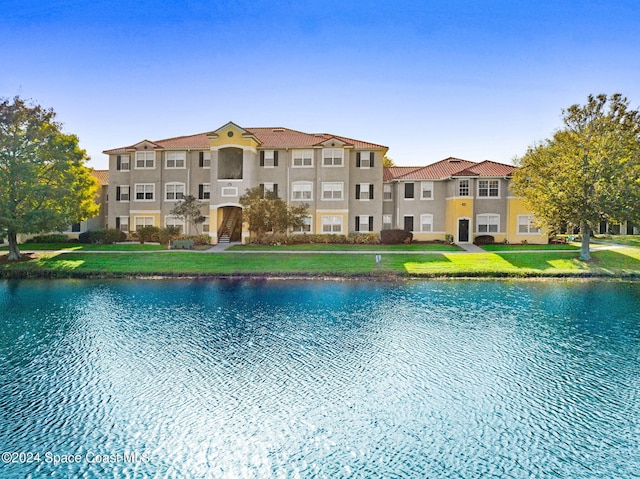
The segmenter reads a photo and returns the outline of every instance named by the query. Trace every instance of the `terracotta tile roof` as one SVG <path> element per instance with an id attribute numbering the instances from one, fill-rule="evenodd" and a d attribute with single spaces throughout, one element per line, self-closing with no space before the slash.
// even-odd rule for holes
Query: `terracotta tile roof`
<path id="1" fill-rule="evenodd" d="M 485 161 L 476 163 L 451 157 L 424 167 L 388 167 L 384 168 L 383 181 L 402 180 L 420 180 L 443 179 L 460 176 L 509 176 L 517 167 L 489 161 Z"/>
<path id="2" fill-rule="evenodd" d="M 99 182 L 102 186 L 108 185 L 109 181 L 109 171 L 107 170 L 94 170 L 93 169 L 92 174 Z"/>
<path id="3" fill-rule="evenodd" d="M 388 149 L 385 146 L 325 133 L 321 134 L 312 134 L 279 127 L 271 127 L 267 128 L 249 128 L 243 129 L 256 137 L 260 143 L 262 148 L 310 148 L 333 138 L 353 146 L 358 149 Z M 209 139 L 206 132 L 193 135 L 164 139 L 153 142 L 163 149 L 205 149 L 209 147 Z M 115 154 L 124 153 L 131 150 L 134 146 L 129 146 L 102 151 L 106 154 Z"/>

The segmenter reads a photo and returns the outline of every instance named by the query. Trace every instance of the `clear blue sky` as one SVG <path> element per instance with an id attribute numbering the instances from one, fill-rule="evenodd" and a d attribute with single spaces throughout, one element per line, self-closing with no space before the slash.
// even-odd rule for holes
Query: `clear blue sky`
<path id="1" fill-rule="evenodd" d="M 149 0 L 82 1 L 68 0 L 0 0 L 0 97 L 23 96 L 55 110 L 66 131 L 77 134 L 96 168 L 106 168 L 105 149 L 128 145 L 146 138 L 153 140 L 210 131 L 231 120 L 245 127 L 282 126 L 308 132 L 329 132 L 390 146 L 389 155 L 400 165 L 425 165 L 452 155 L 477 162 L 486 159 L 507 163 L 536 141 L 549 136 L 561 123 L 561 109 L 584 101 L 589 93 L 624 93 L 636 109 L 640 103 L 640 0 L 525 1 L 521 0 L 326 1 L 292 2 L 258 0 L 169 2 Z"/>

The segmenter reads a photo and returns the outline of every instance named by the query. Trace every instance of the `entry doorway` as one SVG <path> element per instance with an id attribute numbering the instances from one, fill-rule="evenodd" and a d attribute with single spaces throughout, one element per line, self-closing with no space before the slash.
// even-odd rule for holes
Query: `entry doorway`
<path id="1" fill-rule="evenodd" d="M 469 243 L 469 226 L 470 222 L 469 219 L 459 219 L 458 224 L 458 243 Z"/>

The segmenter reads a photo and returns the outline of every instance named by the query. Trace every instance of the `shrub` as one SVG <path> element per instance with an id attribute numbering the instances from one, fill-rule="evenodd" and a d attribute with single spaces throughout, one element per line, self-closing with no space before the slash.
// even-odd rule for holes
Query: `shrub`
<path id="1" fill-rule="evenodd" d="M 118 229 L 113 228 L 111 229 L 103 229 L 95 230 L 88 232 L 88 242 L 92 243 L 103 244 L 112 244 L 117 242 L 126 241 L 126 233 Z M 81 242 L 85 242 L 82 239 Z"/>
<path id="2" fill-rule="evenodd" d="M 380 244 L 380 237 L 375 233 L 350 233 L 347 237 L 347 242 L 353 244 Z"/>
<path id="3" fill-rule="evenodd" d="M 146 242 L 159 242 L 159 233 L 160 229 L 155 226 L 141 226 L 133 233 L 133 237 L 137 239 L 142 245 Z"/>
<path id="4" fill-rule="evenodd" d="M 181 233 L 181 226 L 167 226 L 160 229 L 158 233 L 159 242 L 163 245 L 168 245 L 170 241 L 174 240 L 180 237 Z"/>
<path id="5" fill-rule="evenodd" d="M 453 244 L 454 242 L 454 238 L 452 234 L 445 234 L 445 241 L 450 244 Z"/>
<path id="6" fill-rule="evenodd" d="M 203 246 L 211 244 L 211 238 L 206 234 L 202 234 L 198 235 L 181 235 L 175 239 L 182 240 L 190 240 L 194 241 L 194 246 Z"/>
<path id="7" fill-rule="evenodd" d="M 400 229 L 391 229 L 389 230 L 382 230 L 380 235 L 380 239 L 381 243 L 386 244 L 393 244 L 410 243 L 413 238 L 412 232 Z"/>
<path id="8" fill-rule="evenodd" d="M 30 239 L 26 240 L 26 243 L 65 243 L 69 242 L 69 238 L 64 234 L 49 234 L 43 235 L 36 236 Z"/>
<path id="9" fill-rule="evenodd" d="M 478 235 L 474 240 L 474 244 L 479 245 L 485 245 L 494 244 L 495 240 L 495 238 L 491 235 Z"/>

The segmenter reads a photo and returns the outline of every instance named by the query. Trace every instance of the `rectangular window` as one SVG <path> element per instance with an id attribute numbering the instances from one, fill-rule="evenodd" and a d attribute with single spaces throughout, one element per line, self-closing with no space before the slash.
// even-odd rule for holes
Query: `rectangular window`
<path id="1" fill-rule="evenodd" d="M 356 159 L 356 167 L 366 169 L 373 167 L 373 152 L 358 152 Z"/>
<path id="2" fill-rule="evenodd" d="M 368 215 L 360 215 L 356 217 L 356 232 L 371 232 L 373 228 L 373 217 Z"/>
<path id="3" fill-rule="evenodd" d="M 533 215 L 518 215 L 517 219 L 518 225 L 518 234 L 540 234 L 540 228 L 535 224 Z"/>
<path id="4" fill-rule="evenodd" d="M 421 182 L 421 199 L 425 200 L 429 200 L 433 199 L 433 182 L 429 181 L 425 181 L 427 182 Z"/>
<path id="5" fill-rule="evenodd" d="M 206 200 L 210 199 L 210 184 L 206 183 L 208 184 L 201 184 L 199 185 L 199 189 L 198 198 L 201 200 Z"/>
<path id="6" fill-rule="evenodd" d="M 305 167 L 310 168 L 308 167 L 313 167 L 313 150 L 294 150 L 292 154 L 292 166 L 295 167 L 301 167 L 299 168 Z"/>
<path id="7" fill-rule="evenodd" d="M 383 185 L 383 191 L 384 195 L 383 199 L 386 201 L 388 201 L 392 200 L 392 185 L 390 184 L 387 184 Z"/>
<path id="8" fill-rule="evenodd" d="M 412 216 L 404 216 L 404 230 L 409 231 L 413 231 L 414 225 L 414 217 Z"/>
<path id="9" fill-rule="evenodd" d="M 293 230 L 294 233 L 311 233 L 312 217 L 308 216 L 303 219 L 303 224 L 300 228 L 294 229 Z"/>
<path id="10" fill-rule="evenodd" d="M 135 219 L 135 231 L 137 231 L 140 227 L 149 226 L 154 226 L 154 217 L 150 216 L 136 216 Z"/>
<path id="11" fill-rule="evenodd" d="M 260 166 L 267 168 L 272 168 L 277 166 L 277 152 L 273 150 L 265 150 L 260 152 L 261 156 Z"/>
<path id="12" fill-rule="evenodd" d="M 465 197 L 469 196 L 470 190 L 470 180 L 466 179 L 460 179 L 458 185 L 458 196 Z"/>
<path id="13" fill-rule="evenodd" d="M 392 229 L 392 215 L 383 215 L 383 224 L 382 228 L 383 230 L 387 230 Z"/>
<path id="14" fill-rule="evenodd" d="M 238 195 L 238 188 L 236 187 L 222 187 L 221 190 L 221 196 L 224 197 L 237 197 Z"/>
<path id="15" fill-rule="evenodd" d="M 183 200 L 185 195 L 185 183 L 167 183 L 165 186 L 165 199 L 169 201 Z"/>
<path id="16" fill-rule="evenodd" d="M 203 233 L 207 233 L 210 231 L 209 216 L 204 216 L 205 220 L 202 225 L 202 229 Z"/>
<path id="17" fill-rule="evenodd" d="M 292 194 L 291 199 L 300 201 L 305 200 L 311 200 L 313 191 L 313 182 L 293 182 L 291 188 Z"/>
<path id="18" fill-rule="evenodd" d="M 116 217 L 116 229 L 118 229 L 121 231 L 129 233 L 129 217 L 127 216 L 122 216 L 120 217 Z"/>
<path id="19" fill-rule="evenodd" d="M 322 182 L 322 196 L 323 200 L 343 200 L 343 182 Z"/>
<path id="20" fill-rule="evenodd" d="M 499 197 L 499 180 L 478 180 L 478 197 Z"/>
<path id="21" fill-rule="evenodd" d="M 135 164 L 136 169 L 155 169 L 155 151 L 137 151 L 136 154 L 136 166 Z"/>
<path id="22" fill-rule="evenodd" d="M 184 232 L 184 220 L 172 215 L 169 215 L 165 216 L 165 227 L 168 226 L 177 226 L 181 227 L 181 232 Z"/>
<path id="23" fill-rule="evenodd" d="M 167 169 L 184 169 L 186 160 L 186 152 L 166 152 L 166 165 L 165 165 Z"/>
<path id="24" fill-rule="evenodd" d="M 477 216 L 476 220 L 477 224 L 477 233 L 495 233 L 499 232 L 500 220 L 500 216 L 496 214 L 482 214 Z"/>
<path id="25" fill-rule="evenodd" d="M 80 232 L 81 228 L 81 223 L 75 223 L 71 225 L 71 232 Z"/>
<path id="26" fill-rule="evenodd" d="M 414 183 L 410 182 L 412 183 L 405 183 L 404 186 L 405 192 L 405 196 L 404 194 L 405 199 L 413 199 L 414 197 Z"/>
<path id="27" fill-rule="evenodd" d="M 343 216 L 322 216 L 322 221 L 321 219 L 323 233 L 332 233 L 337 234 L 342 233 L 342 228 Z"/>
<path id="28" fill-rule="evenodd" d="M 155 191 L 155 184 L 135 184 L 135 196 L 136 194 L 135 201 L 154 201 Z"/>
<path id="29" fill-rule="evenodd" d="M 420 218 L 421 218 L 421 231 L 424 232 L 432 232 L 433 230 L 433 215 L 431 214 L 422 214 Z"/>
<path id="30" fill-rule="evenodd" d="M 210 168 L 211 164 L 211 154 L 210 150 L 205 152 L 199 152 L 199 167 L 204 168 Z"/>
<path id="31" fill-rule="evenodd" d="M 128 155 L 118 155 L 116 161 L 116 170 L 121 171 L 129 171 L 130 169 L 130 156 Z"/>
<path id="32" fill-rule="evenodd" d="M 123 202 L 129 202 L 130 200 L 130 187 L 127 185 L 123 185 L 116 187 L 116 201 Z"/>
<path id="33" fill-rule="evenodd" d="M 343 166 L 343 150 L 339 149 L 325 148 L 323 151 L 323 167 L 339 167 Z"/>
<path id="34" fill-rule="evenodd" d="M 274 183 L 261 183 L 260 186 L 263 199 L 265 196 L 265 194 L 270 192 L 274 194 L 277 198 L 278 194 L 278 185 Z"/>
<path id="35" fill-rule="evenodd" d="M 373 199 L 373 184 L 364 183 L 362 184 L 356 184 L 356 199 L 361 200 L 366 200 Z"/>

